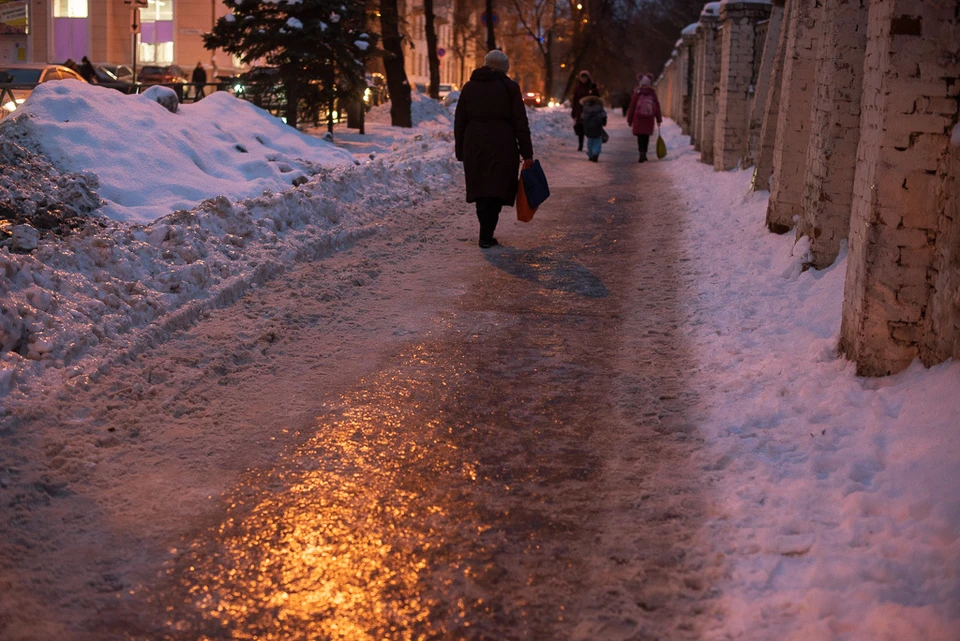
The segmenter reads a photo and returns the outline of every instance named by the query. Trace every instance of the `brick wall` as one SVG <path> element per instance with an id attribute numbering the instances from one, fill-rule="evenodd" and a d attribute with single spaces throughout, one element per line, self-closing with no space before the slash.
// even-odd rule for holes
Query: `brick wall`
<path id="1" fill-rule="evenodd" d="M 839 253 L 841 241 L 848 238 L 860 128 L 860 110 L 867 25 L 867 8 L 858 0 L 822 0 L 825 19 L 821 20 L 820 39 L 815 76 L 815 96 L 811 121 L 812 126 L 807 154 L 801 218 L 798 225 L 798 234 L 811 238 L 811 265 L 821 269 L 833 263 Z"/>
<path id="2" fill-rule="evenodd" d="M 860 134 L 850 233 L 850 244 L 840 344 L 841 352 L 856 361 L 859 374 L 883 375 L 904 369 L 919 355 L 929 363 L 957 353 L 959 306 L 957 296 L 960 266 L 957 261 L 957 150 L 949 140 L 957 122 L 960 87 L 960 19 L 953 3 L 912 0 L 872 0 L 869 9 Z"/>
<path id="3" fill-rule="evenodd" d="M 708 164 L 713 164 L 714 135 L 716 120 L 716 101 L 719 88 L 719 46 L 717 28 L 719 17 L 717 5 L 714 12 L 704 8 L 697 31 L 698 35 L 697 60 L 698 69 L 695 90 L 697 94 L 697 140 L 701 154 L 701 161 Z"/>
<path id="4" fill-rule="evenodd" d="M 747 143 L 747 125 L 751 85 L 753 78 L 756 55 L 756 23 L 769 17 L 771 6 L 767 3 L 743 1 L 722 3 L 720 11 L 720 29 L 721 51 L 719 89 L 714 147 L 714 167 L 719 170 L 727 170 L 736 168 L 745 152 Z"/>
<path id="5" fill-rule="evenodd" d="M 763 121 L 767 105 L 767 98 L 770 90 L 773 66 L 776 58 L 783 20 L 785 0 L 777 0 L 772 5 L 770 17 L 758 32 L 757 37 L 763 47 L 759 51 L 759 69 L 756 75 L 755 90 L 751 99 L 747 150 L 742 163 L 743 168 L 756 165 L 760 154 L 760 139 Z"/>
<path id="6" fill-rule="evenodd" d="M 769 70 L 769 88 L 765 101 L 759 138 L 757 145 L 757 155 L 754 159 L 754 171 L 750 185 L 754 191 L 769 191 L 773 168 L 775 147 L 784 69 L 787 52 L 788 33 L 793 3 L 788 1 L 784 7 L 775 54 Z"/>
<path id="7" fill-rule="evenodd" d="M 807 150 L 810 136 L 816 58 L 818 49 L 817 26 L 820 15 L 820 0 L 791 0 L 791 9 L 788 25 L 781 98 L 774 151 L 770 198 L 766 220 L 768 228 L 776 233 L 784 233 L 792 229 L 802 213 L 802 199 Z"/>

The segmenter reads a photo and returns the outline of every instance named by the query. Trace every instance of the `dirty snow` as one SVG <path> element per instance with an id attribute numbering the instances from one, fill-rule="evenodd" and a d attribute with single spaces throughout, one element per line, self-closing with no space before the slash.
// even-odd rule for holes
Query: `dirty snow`
<path id="1" fill-rule="evenodd" d="M 918 365 L 885 379 L 860 379 L 837 352 L 845 258 L 824 271 L 802 271 L 804 244 L 764 231 L 765 193 L 749 193 L 749 171 L 717 173 L 701 163 L 675 125 L 666 123 L 670 176 L 686 202 L 676 215 L 698 283 L 687 302 L 690 340 L 700 362 L 695 381 L 709 419 L 700 428 L 707 443 L 700 462 L 704 478 L 718 496 L 704 540 L 724 557 L 729 572 L 719 587 L 727 616 L 709 625 L 708 639 L 891 641 L 957 641 L 960 628 L 960 492 L 960 449 L 953 444 L 960 422 L 960 363 L 946 363 L 928 370 Z M 162 341 L 206 310 L 241 297 L 249 288 L 329 250 L 375 233 L 382 212 L 432 200 L 440 190 L 458 189 L 459 167 L 452 157 L 451 115 L 443 106 L 414 93 L 414 130 L 390 128 L 387 105 L 371 111 L 369 136 L 338 130 L 338 149 L 265 118 L 251 106 L 218 93 L 175 114 L 125 96 L 52 83 L 39 89 L 25 111 L 32 116 L 17 144 L 46 155 L 62 172 L 77 172 L 105 201 L 103 223 L 63 239 L 42 234 L 39 248 L 26 255 L 0 248 L 0 343 L 15 345 L 0 360 L 0 400 L 7 415 L 29 416 L 31 406 L 73 381 L 95 386 L 100 369 Z M 572 134 L 566 110 L 537 111 L 532 126 L 538 150 Z M 307 182 L 290 186 L 297 175 Z"/>

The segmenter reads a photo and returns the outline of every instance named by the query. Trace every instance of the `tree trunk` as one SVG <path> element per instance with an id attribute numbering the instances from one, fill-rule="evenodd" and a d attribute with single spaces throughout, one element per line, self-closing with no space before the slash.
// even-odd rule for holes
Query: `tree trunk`
<path id="1" fill-rule="evenodd" d="M 546 100 L 552 99 L 553 81 L 553 61 L 552 54 L 554 32 L 552 28 L 547 33 L 545 48 L 543 53 L 544 73 L 544 84 L 542 94 Z"/>
<path id="2" fill-rule="evenodd" d="M 489 52 L 497 48 L 494 29 L 494 21 L 493 0 L 486 0 L 486 6 L 485 10 L 487 33 L 487 48 Z"/>
<path id="3" fill-rule="evenodd" d="M 286 121 L 287 125 L 296 128 L 298 124 L 298 112 L 300 91 L 299 90 L 299 80 L 292 77 L 287 77 L 284 82 L 286 99 L 285 112 Z"/>
<path id="4" fill-rule="evenodd" d="M 433 0 L 423 0 L 425 16 L 425 27 L 429 68 L 429 94 L 434 100 L 439 100 L 440 68 L 439 69 L 440 62 L 437 50 L 438 41 L 435 27 L 434 4 Z"/>
<path id="5" fill-rule="evenodd" d="M 399 29 L 398 0 L 380 0 L 381 28 L 383 48 L 385 52 L 384 63 L 391 103 L 391 125 L 401 127 L 412 127 L 411 104 L 411 91 L 404 67 L 404 60 L 401 35 Z"/>

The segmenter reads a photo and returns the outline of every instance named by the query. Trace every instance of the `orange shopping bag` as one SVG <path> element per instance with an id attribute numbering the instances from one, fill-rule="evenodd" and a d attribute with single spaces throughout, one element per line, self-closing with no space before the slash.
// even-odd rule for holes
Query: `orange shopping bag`
<path id="1" fill-rule="evenodd" d="M 519 180 L 516 205 L 517 217 L 518 221 L 525 222 L 531 222 L 537 209 L 530 206 L 527 200 L 524 188 L 524 184 L 522 179 Z"/>

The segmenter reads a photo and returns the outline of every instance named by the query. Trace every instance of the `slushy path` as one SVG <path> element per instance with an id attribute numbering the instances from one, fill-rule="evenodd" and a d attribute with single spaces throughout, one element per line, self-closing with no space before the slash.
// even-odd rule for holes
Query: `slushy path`
<path id="1" fill-rule="evenodd" d="M 595 165 L 571 147 L 543 158 L 554 195 L 519 241 L 510 208 L 497 234 L 503 245 L 487 252 L 474 271 L 437 263 L 430 275 L 439 288 L 465 277 L 452 304 L 431 317 L 432 330 L 395 344 L 362 379 L 328 380 L 326 388 L 298 392 L 326 399 L 305 439 L 277 452 L 276 463 L 258 465 L 222 498 L 223 509 L 185 534 L 158 578 L 137 584 L 86 623 L 92 639 L 257 639 L 282 641 L 332 639 L 696 640 L 702 622 L 714 613 L 719 558 L 698 540 L 702 515 L 710 498 L 690 457 L 699 446 L 696 397 L 686 383 L 695 366 L 685 345 L 681 303 L 686 279 L 673 209 L 679 206 L 658 163 L 637 164 L 635 142 L 618 115 L 611 114 L 612 139 Z M 281 379 L 316 347 L 304 344 L 271 367 Z M 284 411 L 282 397 L 259 399 L 261 413 Z M 456 252 L 478 254 L 472 224 Z M 287 298 L 290 309 L 273 309 L 276 319 L 294 313 L 303 299 Z M 203 334 L 203 321 L 190 333 Z"/>

